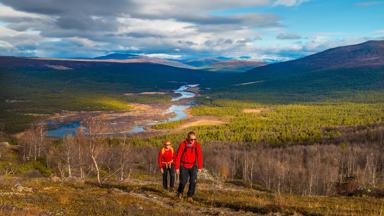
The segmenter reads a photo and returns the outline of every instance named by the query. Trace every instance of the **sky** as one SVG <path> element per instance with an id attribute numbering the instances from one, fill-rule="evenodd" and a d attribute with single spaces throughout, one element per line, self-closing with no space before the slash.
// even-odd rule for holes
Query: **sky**
<path id="1" fill-rule="evenodd" d="M 33 0 L 0 0 L 0 56 L 23 56 L 64 58 L 85 57 L 89 58 L 114 53 L 134 53 L 158 58 L 177 59 L 223 56 L 238 59 L 250 59 L 260 61 L 283 61 L 297 58 L 335 47 L 359 43 L 369 40 L 384 40 L 384 0 L 185 0 Z"/>

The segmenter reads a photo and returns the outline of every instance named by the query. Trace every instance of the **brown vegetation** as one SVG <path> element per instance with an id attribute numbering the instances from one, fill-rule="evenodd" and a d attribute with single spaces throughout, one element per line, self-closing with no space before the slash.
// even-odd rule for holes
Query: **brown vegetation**
<path id="1" fill-rule="evenodd" d="M 380 143 L 366 144 L 368 143 L 335 145 L 335 144 L 324 145 L 296 146 L 277 148 L 273 148 L 262 146 L 254 146 L 251 148 L 244 144 L 229 143 L 225 144 L 221 143 L 212 143 L 205 148 L 206 164 L 210 164 L 210 171 L 218 176 L 222 176 L 229 179 L 240 179 L 252 185 L 256 183 L 271 191 L 308 195 L 324 195 L 341 194 L 348 195 L 356 193 L 360 190 L 370 189 L 378 187 L 384 184 L 384 157 L 381 153 L 384 149 Z M 349 181 L 353 178 L 353 182 Z"/>
<path id="2" fill-rule="evenodd" d="M 307 145 L 296 145 L 284 147 L 272 147 L 267 145 L 246 143 L 222 142 L 209 142 L 203 144 L 205 167 L 216 177 L 226 179 L 239 179 L 246 184 L 259 185 L 268 190 L 280 193 L 288 193 L 306 195 L 324 195 L 341 194 L 346 195 L 368 193 L 384 186 L 384 155 L 380 153 L 384 151 L 383 129 L 369 135 L 369 140 L 364 141 L 360 135 L 357 140 L 351 135 L 347 141 L 335 143 Z M 108 138 L 97 136 L 98 132 L 104 124 L 96 119 L 92 118 L 87 121 L 88 134 L 86 137 L 80 133 L 77 137 L 66 137 L 60 145 L 48 145 L 39 126 L 29 132 L 28 139 L 21 142 L 22 146 L 20 155 L 24 161 L 45 161 L 45 166 L 53 171 L 62 178 L 77 177 L 84 179 L 88 177 L 96 177 L 99 184 L 112 179 L 123 181 L 128 177 L 132 171 L 141 171 L 151 174 L 158 173 L 156 158 L 158 148 L 151 146 L 138 146 L 126 137 L 118 139 Z"/>
<path id="3" fill-rule="evenodd" d="M 255 109 L 248 108 L 247 109 L 243 109 L 243 112 L 246 113 L 260 113 L 264 111 L 264 109 L 257 109 L 253 108 Z"/>
<path id="4" fill-rule="evenodd" d="M 189 121 L 184 124 L 180 125 L 179 129 L 183 129 L 191 127 L 200 126 L 207 126 L 218 125 L 225 124 L 226 122 L 220 119 L 212 117 L 200 117 L 193 120 L 193 119 Z"/>
<path id="5" fill-rule="evenodd" d="M 384 195 L 384 127 L 380 124 L 323 127 L 322 130 L 327 131 L 337 129 L 340 134 L 336 137 L 319 139 L 319 142 L 311 143 L 298 142 L 284 145 L 272 145 L 262 142 L 213 141 L 215 137 L 202 143 L 204 159 L 204 168 L 210 178 L 199 178 L 199 188 L 196 198 L 197 204 L 205 207 L 193 209 L 198 214 L 215 209 L 215 213 L 220 212 L 222 208 L 225 213 L 243 211 L 248 213 L 263 214 L 279 213 L 284 214 L 334 214 L 376 215 L 383 211 L 382 206 Z M 159 135 L 152 137 L 112 137 L 100 136 L 100 131 L 104 131 L 105 123 L 104 119 L 91 117 L 84 120 L 85 134 L 80 131 L 77 136 L 60 139 L 50 139 L 45 137 L 44 127 L 35 124 L 18 142 L 19 146 L 13 149 L 18 152 L 20 167 L 1 163 L 2 173 L 13 176 L 20 174 L 29 179 L 44 176 L 51 176 L 52 181 L 68 182 L 73 180 L 84 183 L 91 180 L 93 187 L 105 189 L 117 188 L 131 193 L 133 184 L 140 188 L 140 193 L 134 192 L 137 197 L 166 208 L 170 207 L 167 203 L 171 201 L 170 195 L 162 192 L 157 181 L 149 181 L 141 175 L 153 178 L 159 174 L 156 158 L 161 142 L 165 136 Z M 189 127 L 205 124 L 223 124 L 226 117 L 207 118 L 201 115 L 188 123 L 180 122 Z M 179 143 L 184 134 L 167 134 L 173 143 Z M 149 198 L 141 193 L 143 191 L 150 191 L 151 196 L 161 196 L 164 202 Z M 200 127 L 200 135 L 204 129 L 209 132 L 214 127 Z M 246 120 L 248 116 L 260 116 L 241 113 Z M 70 203 L 69 198 L 60 198 L 65 203 Z M 71 192 L 69 196 L 77 196 Z M 238 130 L 245 130 L 241 126 Z M 223 130 L 224 136 L 228 132 Z M 5 160 L 9 161 L 9 154 Z M 116 209 L 121 210 L 117 204 Z"/>

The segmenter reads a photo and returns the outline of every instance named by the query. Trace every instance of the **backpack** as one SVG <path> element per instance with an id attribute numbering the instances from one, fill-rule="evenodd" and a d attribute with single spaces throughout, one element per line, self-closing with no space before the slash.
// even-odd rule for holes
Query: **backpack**
<path id="1" fill-rule="evenodd" d="M 198 154 L 197 153 L 197 143 L 195 143 L 193 147 L 187 147 L 186 143 L 183 151 L 183 152 L 181 156 L 181 158 L 183 158 L 184 154 L 187 150 L 189 148 L 193 148 L 194 153 L 195 151 L 196 158 L 195 156 L 195 161 L 193 163 L 195 164 L 196 163 L 196 159 Z"/>

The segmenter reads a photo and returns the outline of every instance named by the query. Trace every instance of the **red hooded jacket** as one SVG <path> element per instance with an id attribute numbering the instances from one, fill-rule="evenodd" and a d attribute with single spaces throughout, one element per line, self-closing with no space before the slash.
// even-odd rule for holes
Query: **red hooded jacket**
<path id="1" fill-rule="evenodd" d="M 186 168 L 192 168 L 196 163 L 197 161 L 197 165 L 198 169 L 202 169 L 203 164 L 202 153 L 200 145 L 197 141 L 193 144 L 189 143 L 186 139 L 180 145 L 176 156 L 175 165 L 176 170 L 178 170 L 180 166 L 180 165 Z"/>
<path id="2" fill-rule="evenodd" d="M 171 147 L 168 149 L 164 147 L 160 150 L 158 157 L 158 164 L 160 169 L 165 167 L 168 164 L 172 164 L 174 161 L 174 151 L 173 147 Z"/>

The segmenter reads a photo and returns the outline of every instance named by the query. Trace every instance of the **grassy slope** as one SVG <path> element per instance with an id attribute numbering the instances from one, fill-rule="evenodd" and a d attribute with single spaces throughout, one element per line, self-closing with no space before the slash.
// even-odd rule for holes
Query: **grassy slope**
<path id="1" fill-rule="evenodd" d="M 17 214 L 39 215 L 43 212 L 51 214 L 66 215 L 187 215 L 218 215 L 234 215 L 280 213 L 284 214 L 323 215 L 380 215 L 384 211 L 383 200 L 369 197 L 326 197 L 318 196 L 304 197 L 293 195 L 277 194 L 256 190 L 241 186 L 236 186 L 230 183 L 206 181 L 200 180 L 198 189 L 195 199 L 195 204 L 191 205 L 183 201 L 176 200 L 173 194 L 162 191 L 159 183 L 161 179 L 151 176 L 141 176 L 139 182 L 133 178 L 127 183 L 114 183 L 106 184 L 101 188 L 92 184 L 87 184 L 76 182 L 55 183 L 45 179 L 28 180 L 9 178 L 4 180 L 0 188 L 0 203 L 2 207 L 0 213 L 8 215 L 12 213 Z M 15 187 L 16 182 L 27 188 L 32 188 L 32 192 L 24 191 L 18 192 Z"/>

